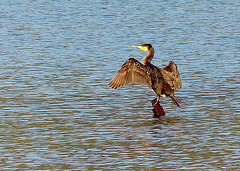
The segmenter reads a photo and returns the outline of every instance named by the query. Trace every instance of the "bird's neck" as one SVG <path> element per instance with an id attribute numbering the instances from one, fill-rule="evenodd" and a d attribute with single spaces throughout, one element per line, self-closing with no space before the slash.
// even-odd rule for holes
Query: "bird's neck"
<path id="1" fill-rule="evenodd" d="M 145 64 L 150 64 L 150 63 L 153 58 L 154 54 L 154 50 L 152 47 L 150 51 L 149 51 L 147 56 L 143 59 L 142 64 L 147 65 Z"/>

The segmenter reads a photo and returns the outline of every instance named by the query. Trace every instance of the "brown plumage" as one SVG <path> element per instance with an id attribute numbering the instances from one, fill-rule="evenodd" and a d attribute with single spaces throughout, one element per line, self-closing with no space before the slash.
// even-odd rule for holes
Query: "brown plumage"
<path id="1" fill-rule="evenodd" d="M 183 108 L 183 106 L 179 100 L 174 96 L 174 90 L 180 88 L 181 88 L 181 79 L 179 73 L 177 69 L 177 65 L 172 61 L 169 62 L 168 66 L 164 67 L 165 68 L 160 68 L 150 63 L 154 55 L 154 50 L 151 44 L 145 44 L 138 46 L 133 46 L 148 52 L 148 55 L 143 59 L 142 63 L 133 58 L 129 58 L 122 66 L 116 75 L 109 83 L 109 87 L 116 89 L 125 85 L 132 82 L 139 84 L 142 84 L 147 86 L 157 94 L 157 102 L 153 105 L 155 105 L 159 102 L 160 96 L 169 96 L 172 100 L 175 105 L 179 107 Z"/>

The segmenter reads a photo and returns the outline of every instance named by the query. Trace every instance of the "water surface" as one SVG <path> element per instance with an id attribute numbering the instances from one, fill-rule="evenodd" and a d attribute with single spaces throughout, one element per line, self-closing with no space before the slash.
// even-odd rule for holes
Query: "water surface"
<path id="1" fill-rule="evenodd" d="M 0 70 L 1 74 L 0 85 L 0 126 L 1 170 L 13 169 L 32 170 L 40 169 L 61 170 L 65 169 L 74 170 L 114 169 L 118 168 L 122 170 L 183 170 L 187 169 L 208 170 L 240 170 L 240 133 L 239 118 L 240 91 L 239 24 L 240 4 L 237 0 L 199 1 L 126 1 L 64 1 L 26 0 L 14 2 L 6 0 L 0 3 L 0 56 Z M 153 63 L 158 66 L 165 67 L 171 59 L 177 64 L 182 78 L 183 85 L 182 89 L 176 92 L 176 96 L 183 102 L 185 109 L 176 108 L 168 98 L 161 99 L 161 103 L 167 114 L 162 120 L 156 120 L 152 118 L 151 100 L 156 96 L 146 86 L 131 84 L 117 90 L 108 89 L 107 85 L 121 66 L 128 58 L 133 57 L 141 61 L 146 54 L 131 45 L 150 43 L 155 47 L 155 56 Z"/>

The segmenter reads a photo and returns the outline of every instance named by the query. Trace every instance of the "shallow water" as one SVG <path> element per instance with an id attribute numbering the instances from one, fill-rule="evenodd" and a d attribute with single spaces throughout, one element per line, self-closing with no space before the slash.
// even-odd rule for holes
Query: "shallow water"
<path id="1" fill-rule="evenodd" d="M 14 169 L 31 170 L 42 169 L 96 170 L 103 169 L 140 170 L 174 170 L 178 169 L 217 170 L 240 170 L 240 129 L 239 118 L 240 90 L 239 25 L 240 3 L 236 1 L 160 1 L 87 1 L 83 2 L 69 1 L 22 0 L 17 2 L 6 1 L 0 2 L 0 46 L 0 70 L 1 74 L 0 85 L 0 141 L 1 155 L 0 166 L 1 170 Z M 162 98 L 161 103 L 166 112 L 166 116 L 161 120 L 156 120 L 152 118 L 151 100 L 155 98 L 155 94 L 146 87 L 140 85 L 130 84 L 117 90 L 112 90 L 107 87 L 108 83 L 127 59 L 133 57 L 141 61 L 146 53 L 130 46 L 144 43 L 151 43 L 155 49 L 155 56 L 153 63 L 161 67 L 166 66 L 171 59 L 177 64 L 182 78 L 183 86 L 175 95 L 183 102 L 185 109 L 176 108 L 168 98 Z"/>

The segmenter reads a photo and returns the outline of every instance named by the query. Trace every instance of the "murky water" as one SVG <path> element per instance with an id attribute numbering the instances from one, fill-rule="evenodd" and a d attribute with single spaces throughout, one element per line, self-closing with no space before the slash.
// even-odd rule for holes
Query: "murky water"
<path id="1" fill-rule="evenodd" d="M 185 170 L 189 169 L 198 170 L 240 170 L 240 116 L 240 59 L 239 54 L 240 20 L 240 4 L 238 0 L 198 1 L 93 1 L 61 1 L 31 0 L 11 1 L 5 0 L 0 3 L 0 74 L 0 118 L 0 170 L 14 169 L 87 170 L 111 169 L 130 170 Z M 155 47 L 155 56 L 153 63 L 159 66 L 165 66 L 170 59 L 177 63 L 183 82 L 183 88 L 175 93 L 187 109 L 177 109 L 168 98 L 160 99 L 167 114 L 163 120 L 156 120 L 152 118 L 151 100 L 156 96 L 146 87 L 139 85 L 131 84 L 117 90 L 112 90 L 107 87 L 108 83 L 127 59 L 133 57 L 141 61 L 146 54 L 139 50 L 131 47 L 133 44 L 150 43 Z"/>

